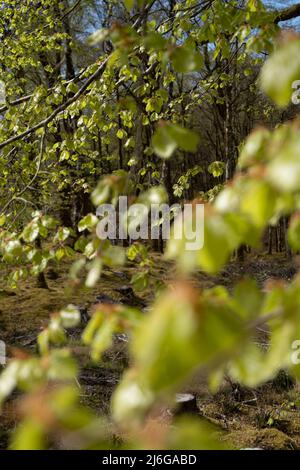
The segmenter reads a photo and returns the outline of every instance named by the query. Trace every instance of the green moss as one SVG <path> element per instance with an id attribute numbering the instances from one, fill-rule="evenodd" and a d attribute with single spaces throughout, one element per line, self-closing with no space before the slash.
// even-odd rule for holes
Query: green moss
<path id="1" fill-rule="evenodd" d="M 298 449 L 296 441 L 291 438 L 281 431 L 277 429 L 272 428 L 259 430 L 253 427 L 249 426 L 244 426 L 243 429 L 233 431 L 227 434 L 226 439 L 229 442 L 233 444 L 235 448 L 239 449 L 248 448 L 261 448 L 265 450 L 289 450 Z"/>

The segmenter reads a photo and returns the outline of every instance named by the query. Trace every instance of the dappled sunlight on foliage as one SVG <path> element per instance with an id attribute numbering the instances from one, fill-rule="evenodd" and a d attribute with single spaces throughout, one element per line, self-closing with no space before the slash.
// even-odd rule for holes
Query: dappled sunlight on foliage
<path id="1" fill-rule="evenodd" d="M 300 37 L 295 33 L 280 34 L 278 23 L 300 15 L 297 9 L 270 10 L 259 0 L 221 2 L 221 0 L 92 2 L 48 1 L 21 3 L 10 0 L 1 2 L 0 80 L 5 84 L 6 100 L 0 108 L 0 213 L 1 297 L 32 295 L 27 328 L 40 307 L 44 318 L 34 318 L 34 337 L 21 348 L 12 330 L 20 328 L 16 319 L 24 314 L 16 299 L 3 309 L 16 308 L 0 324 L 8 346 L 0 377 L 0 402 L 4 417 L 10 407 L 18 423 L 6 446 L 11 449 L 221 449 L 233 447 L 226 422 L 222 427 L 195 398 L 196 413 L 186 412 L 177 394 L 193 388 L 193 381 L 201 379 L 210 394 L 223 394 L 224 384 L 230 384 L 233 394 L 254 393 L 253 397 L 231 403 L 232 409 L 257 399 L 256 392 L 284 372 L 292 381 L 300 378 L 300 274 L 296 272 L 300 247 L 300 122 L 294 97 L 300 75 Z M 271 255 L 274 229 L 276 249 L 292 270 L 282 281 L 274 280 L 264 285 L 246 274 L 245 257 L 262 260 L 268 232 Z M 233 257 L 243 279 L 218 282 Z M 282 422 L 282 410 L 255 418 L 267 428 Z M 105 383 L 108 388 L 104 411 L 99 404 Z M 44 297 L 35 294 L 32 281 L 47 293 Z M 97 385 L 97 397 L 90 393 L 90 385 Z M 153 220 L 153 206 L 158 207 L 157 218 Z M 296 399 L 284 407 L 297 407 Z M 114 236 L 104 237 L 109 228 Z M 172 206 L 168 214 L 161 209 Z M 120 208 L 126 198 L 126 209 Z"/>

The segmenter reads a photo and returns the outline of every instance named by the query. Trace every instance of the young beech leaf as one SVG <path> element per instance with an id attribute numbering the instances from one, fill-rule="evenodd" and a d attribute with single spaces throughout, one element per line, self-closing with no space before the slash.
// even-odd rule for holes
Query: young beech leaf
<path id="1" fill-rule="evenodd" d="M 298 191 L 300 187 L 300 163 L 299 156 L 300 146 L 299 129 L 298 132 L 288 134 L 283 142 L 278 142 L 282 145 L 276 150 L 273 158 L 267 168 L 266 175 L 267 179 L 271 182 L 273 186 L 284 192 L 292 191 Z M 274 137 L 274 147 L 278 140 Z"/>
<path id="2" fill-rule="evenodd" d="M 266 157 L 266 146 L 271 136 L 271 132 L 267 129 L 262 127 L 255 130 L 251 134 L 247 139 L 240 153 L 238 161 L 238 167 L 242 169 L 250 166 L 257 162 L 263 161 Z"/>
<path id="3" fill-rule="evenodd" d="M 262 69 L 260 79 L 261 87 L 263 90 L 277 105 L 282 107 L 288 105 L 289 102 L 294 91 L 292 87 L 294 81 L 298 80 L 300 76 L 300 38 L 298 37 L 289 41 L 283 45 L 271 55 L 270 59 L 266 62 Z"/>
<path id="4" fill-rule="evenodd" d="M 38 420 L 30 418 L 26 418 L 22 423 L 22 425 L 18 427 L 14 434 L 12 443 L 10 447 L 11 450 L 41 450 L 46 449 L 46 442 L 44 429 L 42 424 Z"/>
<path id="5" fill-rule="evenodd" d="M 37 222 L 36 221 L 32 221 L 27 225 L 23 231 L 22 236 L 25 242 L 32 243 L 38 237 L 39 233 L 39 226 Z"/>
<path id="6" fill-rule="evenodd" d="M 263 350 L 258 346 L 252 341 L 246 341 L 243 347 L 243 349 L 232 362 L 229 363 L 229 373 L 233 380 L 240 382 L 250 387 L 254 387 L 261 382 L 261 377 L 264 371 L 265 370 L 263 366 L 265 357 Z"/>
<path id="7" fill-rule="evenodd" d="M 90 288 L 94 287 L 97 282 L 98 281 L 101 274 L 102 268 L 102 262 L 100 258 L 95 258 L 89 267 L 89 271 L 85 282 L 85 286 L 89 288 Z"/>
<path id="8" fill-rule="evenodd" d="M 111 193 L 111 189 L 109 185 L 103 180 L 100 180 L 97 186 L 94 190 L 91 195 L 91 199 L 94 206 L 98 206 L 107 202 L 109 198 Z"/>
<path id="9" fill-rule="evenodd" d="M 208 214 L 205 218 L 204 231 L 204 245 L 202 249 L 196 253 L 195 257 L 199 265 L 207 272 L 214 273 L 221 269 L 222 267 L 227 261 L 233 249 L 237 248 L 241 240 L 241 236 L 235 225 L 231 223 L 226 214 L 222 215 L 215 213 Z"/>
<path id="10" fill-rule="evenodd" d="M 7 398 L 17 385 L 17 378 L 20 366 L 19 367 L 19 363 L 16 359 L 8 365 L 2 373 L 0 377 L 0 405 Z"/>
<path id="11" fill-rule="evenodd" d="M 118 139 L 122 139 L 126 136 L 126 132 L 122 129 L 118 129 L 117 134 L 116 132 L 116 137 L 117 135 Z"/>
<path id="12" fill-rule="evenodd" d="M 214 161 L 208 166 L 208 170 L 210 174 L 211 174 L 215 177 L 219 177 L 223 174 L 225 167 L 225 163 L 221 161 Z"/>
<path id="13" fill-rule="evenodd" d="M 71 304 L 68 305 L 68 306 L 60 311 L 60 316 L 62 321 L 63 327 L 68 328 L 73 328 L 79 325 L 81 317 L 79 309 L 75 306 Z"/>
<path id="14" fill-rule="evenodd" d="M 169 133 L 176 142 L 178 147 L 188 152 L 194 152 L 198 149 L 197 148 L 199 141 L 199 136 L 194 132 L 190 130 L 174 124 L 169 124 Z"/>
<path id="15" fill-rule="evenodd" d="M 170 57 L 174 68 L 176 72 L 182 73 L 186 73 L 196 71 L 201 69 L 203 65 L 203 59 L 201 55 L 193 50 L 193 46 L 184 45 L 175 48 Z"/>
<path id="16" fill-rule="evenodd" d="M 126 372 L 124 377 L 120 384 L 117 388 L 113 396 L 112 403 L 112 410 L 114 418 L 118 423 L 128 423 L 135 424 L 139 422 L 140 418 L 152 404 L 154 399 L 153 395 L 146 387 L 139 383 L 138 378 L 133 371 L 130 370 Z"/>
<path id="17" fill-rule="evenodd" d="M 162 121 L 153 136 L 152 141 L 152 145 L 156 154 L 162 158 L 169 158 L 177 148 L 179 148 L 188 152 L 196 152 L 199 139 L 198 135 L 194 132 L 172 123 Z"/>
<path id="18" fill-rule="evenodd" d="M 244 182 L 244 187 L 241 196 L 240 207 L 243 214 L 249 216 L 254 225 L 262 229 L 268 221 L 273 215 L 275 206 L 276 194 L 272 187 L 270 185 L 259 179 L 252 179 Z"/>
<path id="19" fill-rule="evenodd" d="M 5 224 L 6 220 L 6 216 L 5 215 L 1 215 L 3 216 L 0 216 L 0 227 L 1 227 Z"/>
<path id="20" fill-rule="evenodd" d="M 88 43 L 92 46 L 97 45 L 101 43 L 107 38 L 109 34 L 109 30 L 105 29 L 106 28 L 101 28 L 92 34 L 88 39 Z"/>
<path id="21" fill-rule="evenodd" d="M 156 32 L 150 32 L 144 39 L 144 44 L 147 49 L 150 49 L 161 50 L 165 49 L 167 42 L 167 40 L 160 34 Z"/>
<path id="22" fill-rule="evenodd" d="M 240 328 L 241 320 L 231 309 L 224 296 L 220 299 L 216 298 L 208 292 L 201 295 L 188 283 L 181 282 L 174 285 L 160 296 L 155 303 L 151 312 L 139 326 L 132 341 L 132 352 L 140 383 L 147 387 L 150 393 L 166 393 L 178 387 L 191 373 L 195 368 L 207 363 L 217 357 L 222 358 L 224 354 L 232 349 L 242 332 Z"/>
<path id="23" fill-rule="evenodd" d="M 87 215 L 82 219 L 81 220 L 78 225 L 78 231 L 81 232 L 87 229 L 90 231 L 96 226 L 99 220 L 98 219 L 94 214 L 91 213 Z"/>
<path id="24" fill-rule="evenodd" d="M 294 251 L 296 252 L 300 250 L 300 214 L 298 213 L 292 217 L 289 228 L 288 233 L 288 238 L 289 244 Z"/>
<path id="25" fill-rule="evenodd" d="M 177 148 L 177 144 L 170 134 L 168 125 L 164 125 L 159 127 L 156 131 L 152 139 L 152 143 L 155 153 L 160 157 L 165 159 L 170 158 L 173 153 Z"/>
<path id="26" fill-rule="evenodd" d="M 134 4 L 134 0 L 124 0 L 124 4 L 127 10 L 130 11 L 131 11 L 132 7 L 133 9 Z"/>

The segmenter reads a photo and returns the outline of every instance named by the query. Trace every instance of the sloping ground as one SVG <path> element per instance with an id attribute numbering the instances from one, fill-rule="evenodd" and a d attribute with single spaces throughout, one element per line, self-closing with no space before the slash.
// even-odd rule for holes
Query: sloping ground
<path id="1" fill-rule="evenodd" d="M 225 384 L 221 391 L 215 395 L 211 395 L 204 383 L 195 383 L 190 391 L 197 396 L 198 415 L 217 425 L 221 431 L 220 438 L 236 448 L 257 447 L 268 449 L 293 449 L 300 448 L 300 394 L 297 385 L 293 384 L 284 372 L 275 381 L 256 390 L 243 390 L 235 384 Z M 73 303 L 81 308 L 84 323 L 88 320 L 89 312 L 95 303 L 109 300 L 143 307 L 152 300 L 154 294 L 150 289 L 137 296 L 129 289 L 124 289 L 124 285 L 130 287 L 130 276 L 137 271 L 136 266 L 129 266 L 118 271 L 106 270 L 95 288 L 88 291 L 73 290 L 68 283 L 67 276 L 71 260 L 60 266 L 53 266 L 46 273 L 49 289 L 38 288 L 33 278 L 22 283 L 18 291 L 12 291 L 6 288 L 3 281 L 0 286 L 0 338 L 7 343 L 9 357 L 13 352 L 13 348 L 20 348 L 31 351 L 35 350 L 36 336 L 42 327 L 47 324 L 49 314 L 56 311 L 68 303 Z M 111 395 L 124 369 L 128 363 L 127 344 L 122 338 L 116 339 L 114 347 L 106 353 L 100 366 L 96 367 L 90 362 L 86 348 L 79 345 L 81 328 L 71 334 L 71 342 L 81 367 L 80 381 L 83 387 L 82 400 L 90 405 L 99 413 L 107 413 Z M 229 288 L 244 275 L 250 275 L 256 278 L 261 287 L 268 278 L 292 279 L 296 269 L 290 261 L 279 255 L 277 256 L 251 256 L 243 263 L 231 262 L 217 278 L 200 272 L 195 275 L 194 281 L 197 286 L 206 287 L 222 284 Z M 153 253 L 153 278 L 163 282 L 171 282 L 175 275 L 175 269 L 172 263 L 164 261 L 160 255 Z M 0 432 L 0 448 L 4 448 L 7 441 L 7 430 L 15 426 L 16 416 L 10 402 L 1 417 Z M 3 277 L 6 272 L 4 266 L 1 273 Z"/>

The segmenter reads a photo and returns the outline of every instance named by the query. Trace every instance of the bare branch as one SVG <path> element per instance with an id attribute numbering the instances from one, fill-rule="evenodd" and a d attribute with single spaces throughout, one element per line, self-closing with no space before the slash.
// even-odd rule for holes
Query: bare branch
<path id="1" fill-rule="evenodd" d="M 284 9 L 275 13 L 275 18 L 274 22 L 277 24 L 280 22 L 290 20 L 300 16 L 300 3 L 298 3 L 290 7 Z"/>
<path id="2" fill-rule="evenodd" d="M 45 128 L 42 135 L 40 146 L 40 151 L 38 157 L 36 170 L 33 176 L 28 184 L 16 195 L 15 195 L 5 204 L 0 213 L 4 213 L 7 208 L 12 202 L 16 200 L 20 200 L 22 196 L 30 187 L 36 179 L 38 177 L 40 170 L 44 152 L 44 148 L 46 133 L 46 128 Z"/>

